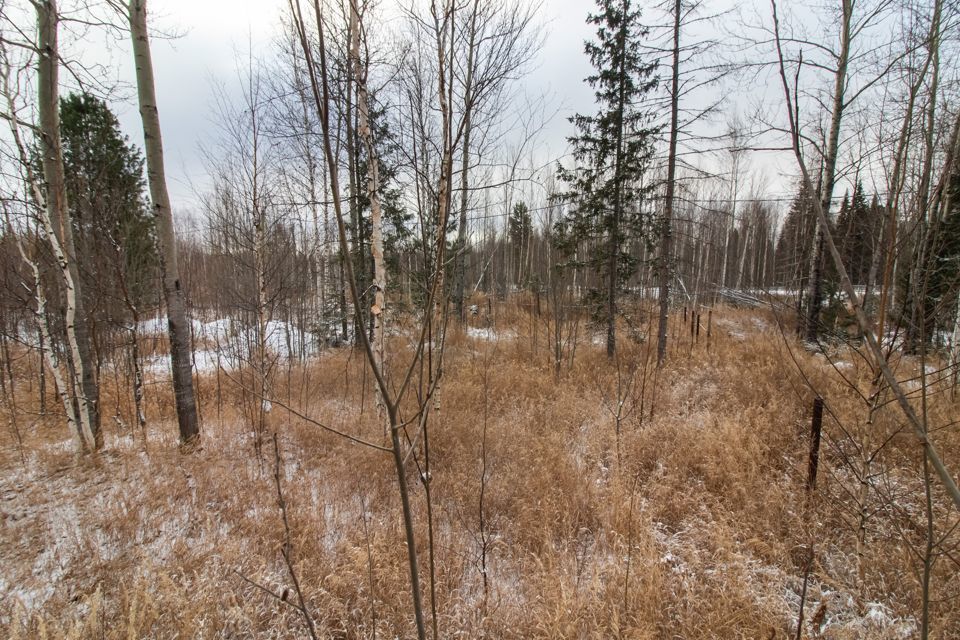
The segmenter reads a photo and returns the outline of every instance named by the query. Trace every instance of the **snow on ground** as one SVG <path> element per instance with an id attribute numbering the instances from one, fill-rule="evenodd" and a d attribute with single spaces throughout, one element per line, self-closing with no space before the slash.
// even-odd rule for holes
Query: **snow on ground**
<path id="1" fill-rule="evenodd" d="M 499 331 L 491 327 L 468 327 L 466 330 L 467 336 L 474 339 L 489 341 L 509 340 L 516 339 L 517 335 L 516 332 L 511 330 Z"/>
<path id="2" fill-rule="evenodd" d="M 157 518 L 139 504 L 140 494 L 121 496 L 116 488 L 97 493 L 97 476 L 75 479 L 57 472 L 46 477 L 8 476 L 6 487 L 0 478 L 0 499 L 10 501 L 8 512 L 41 518 L 50 534 L 34 557 L 22 574 L 0 574 L 0 593 L 20 601 L 27 610 L 39 609 L 53 597 L 67 573 L 92 558 L 108 562 L 124 548 L 125 540 L 98 529 L 84 538 L 78 530 L 77 496 L 86 496 L 82 489 L 94 487 L 89 505 L 100 511 L 98 501 L 108 504 L 128 503 L 141 522 L 130 541 L 143 555 L 163 564 L 174 552 L 175 545 L 192 527 L 188 511 L 172 510 L 172 517 Z M 736 575 L 746 594 L 763 609 L 778 611 L 785 621 L 794 620 L 800 603 L 798 575 L 761 559 L 737 541 L 722 556 L 704 534 L 713 524 L 708 520 L 692 522 L 678 529 L 660 522 L 647 520 L 648 532 L 655 545 L 655 553 L 672 589 L 693 590 L 697 582 L 724 582 Z M 886 638 L 893 639 L 914 637 L 918 631 L 915 619 L 897 616 L 889 606 L 879 602 L 858 603 L 853 595 L 814 580 L 810 585 L 805 608 L 807 620 L 815 619 L 821 608 L 824 614 L 812 637 L 829 633 L 828 637 Z M 227 318 L 205 322 L 193 321 L 196 370 L 213 371 L 219 366 L 230 367 L 255 344 L 253 332 Z M 327 554 L 336 554 L 345 539 L 342 532 L 359 520 L 373 517 L 362 502 L 339 501 L 324 495 L 324 476 L 315 472 L 303 478 L 316 509 L 322 516 L 321 546 Z M 720 388 L 706 376 L 685 378 L 672 392 L 676 397 L 696 399 L 683 406 L 688 420 L 695 420 L 696 409 L 720 395 Z M 606 461 L 585 451 L 587 437 L 597 426 L 583 422 L 570 450 L 579 472 L 605 481 L 609 470 Z M 267 345 L 274 357 L 287 358 L 304 339 L 295 328 L 276 321 L 267 326 Z M 749 333 L 770 329 L 762 320 L 742 323 L 722 318 L 716 323 L 740 341 Z M 609 554 L 610 544 L 599 537 L 590 549 L 599 576 L 604 567 L 618 565 L 623 559 Z M 505 570 L 493 577 L 505 594 L 521 594 L 522 566 L 518 563 L 516 573 Z M 492 341 L 517 338 L 516 331 L 471 326 L 466 332 L 474 340 Z M 269 501 L 250 505 L 244 515 L 252 522 L 277 516 Z M 230 535 L 229 524 L 200 542 L 212 547 Z M 143 323 L 140 329 L 164 333 L 167 327 L 164 317 Z M 169 358 L 160 356 L 149 359 L 151 371 L 169 370 Z M 186 479 L 185 500 L 196 502 L 198 498 L 193 478 Z M 342 399 L 329 399 L 330 406 L 345 412 L 350 408 Z M 284 476 L 290 482 L 297 468 L 287 461 Z M 848 360 L 839 360 L 832 365 L 843 370 L 854 365 Z M 42 500 L 27 499 L 27 490 L 31 484 Z M 637 518 L 643 522 L 644 503 L 639 504 Z M 605 336 L 597 333 L 595 343 L 605 345 Z M 67 439 L 61 443 L 65 449 L 73 444 Z"/>
<path id="3" fill-rule="evenodd" d="M 709 530 L 711 522 L 695 522 L 675 532 L 661 522 L 653 522 L 650 527 L 660 555 L 660 564 L 673 575 L 673 588 L 685 588 L 699 580 L 728 580 L 732 575 L 761 608 L 777 610 L 785 621 L 795 620 L 801 603 L 802 580 L 799 575 L 762 561 L 740 545 L 726 557 L 716 558 L 710 550 L 703 547 L 704 532 Z M 897 616 L 888 605 L 878 602 L 858 603 L 854 594 L 834 588 L 811 577 L 804 606 L 806 628 L 814 633 L 813 637 L 841 637 L 897 640 L 915 637 L 919 630 L 915 618 Z"/>
<path id="4" fill-rule="evenodd" d="M 721 328 L 727 332 L 730 337 L 738 341 L 742 341 L 746 339 L 747 334 L 743 327 L 738 322 L 724 318 L 716 320 L 716 324 Z"/>
<path id="5" fill-rule="evenodd" d="M 228 369 L 235 368 L 232 360 L 223 356 L 219 351 L 208 349 L 196 349 L 193 354 L 193 370 L 198 373 L 209 373 L 217 371 L 221 367 Z M 168 353 L 144 358 L 143 369 L 146 375 L 165 375 L 171 373 L 171 359 Z"/>
<path id="6" fill-rule="evenodd" d="M 248 326 L 231 318 L 221 318 L 206 322 L 191 318 L 191 330 L 194 343 L 193 364 L 194 370 L 199 373 L 215 372 L 218 368 L 234 369 L 251 360 L 257 353 L 258 331 L 256 326 Z M 265 326 L 265 345 L 269 361 L 285 360 L 294 355 L 314 356 L 320 351 L 315 337 L 303 333 L 300 329 L 285 321 L 271 320 Z M 171 367 L 169 354 L 161 354 L 144 358 L 144 369 L 147 374 L 162 375 L 169 373 Z M 139 322 L 138 331 L 145 336 L 166 334 L 168 321 L 164 315 Z"/>

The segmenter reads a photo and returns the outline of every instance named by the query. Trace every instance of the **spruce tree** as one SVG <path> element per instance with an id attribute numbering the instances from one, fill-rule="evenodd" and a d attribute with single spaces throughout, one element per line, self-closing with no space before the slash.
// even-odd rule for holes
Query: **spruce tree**
<path id="1" fill-rule="evenodd" d="M 875 236 L 879 222 L 877 218 L 878 211 L 867 203 L 862 183 L 858 181 L 851 199 L 845 198 L 837 219 L 837 231 L 839 235 L 839 249 L 845 266 L 853 284 L 862 285 L 867 281 L 873 256 Z"/>
<path id="2" fill-rule="evenodd" d="M 81 260 L 81 271 L 87 307 L 93 315 L 91 321 L 103 331 L 102 322 L 124 318 L 126 303 L 139 304 L 148 296 L 158 265 L 154 221 L 150 214 L 145 192 L 144 161 L 141 153 L 121 131 L 116 117 L 105 102 L 89 94 L 73 94 L 60 100 L 61 136 L 70 216 Z"/>
<path id="3" fill-rule="evenodd" d="M 515 205 L 508 218 L 508 227 L 509 239 L 512 250 L 515 277 L 514 284 L 521 286 L 526 286 L 524 263 L 526 259 L 532 233 L 532 221 L 528 206 L 524 202 L 520 202 Z"/>
<path id="4" fill-rule="evenodd" d="M 627 251 L 627 241 L 650 236 L 651 218 L 643 204 L 651 189 L 650 181 L 644 180 L 650 166 L 657 127 L 653 126 L 653 110 L 643 102 L 657 86 L 656 62 L 644 60 L 642 42 L 648 35 L 648 29 L 640 23 L 641 13 L 631 0 L 597 0 L 597 12 L 588 16 L 588 23 L 597 27 L 596 40 L 585 43 L 585 50 L 596 73 L 585 79 L 594 90 L 598 111 L 592 115 L 578 114 L 571 119 L 578 133 L 569 138 L 573 151 L 574 167 L 559 166 L 558 176 L 569 188 L 559 198 L 569 205 L 568 227 L 579 241 L 589 243 L 591 254 L 579 262 L 597 269 L 605 286 L 590 293 L 607 325 L 607 354 L 614 355 L 618 290 L 635 271 L 636 261 Z"/>
<path id="5" fill-rule="evenodd" d="M 923 323 L 923 341 L 933 343 L 936 331 L 946 329 L 956 322 L 957 297 L 960 286 L 960 161 L 955 161 L 938 215 L 931 223 L 927 236 L 927 248 L 925 254 L 925 268 L 921 270 L 920 282 L 917 293 L 922 297 L 915 304 L 921 312 L 913 325 Z M 908 335 L 910 348 L 916 349 L 920 343 L 919 328 L 911 325 Z M 906 298 L 911 298 L 912 292 L 908 291 Z"/>
<path id="6" fill-rule="evenodd" d="M 783 286 L 794 288 L 802 291 L 805 285 L 806 266 L 809 262 L 809 251 L 813 233 L 812 197 L 809 191 L 801 186 L 800 190 L 792 202 L 776 245 L 775 269 L 778 283 Z"/>

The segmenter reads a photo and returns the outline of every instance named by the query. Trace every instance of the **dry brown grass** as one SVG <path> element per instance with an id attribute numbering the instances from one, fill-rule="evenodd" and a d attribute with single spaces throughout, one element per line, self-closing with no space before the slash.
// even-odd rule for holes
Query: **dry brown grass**
<path id="1" fill-rule="evenodd" d="M 808 598 L 807 617 L 820 615 L 825 623 L 807 631 L 834 639 L 912 637 L 919 603 L 918 561 L 907 549 L 922 542 L 923 494 L 919 450 L 908 435 L 897 436 L 880 458 L 900 510 L 885 508 L 871 521 L 865 583 L 858 583 L 846 490 L 855 484 L 843 460 L 845 434 L 865 418 L 864 406 L 840 374 L 866 389 L 866 371 L 844 350 L 835 355 L 855 365 L 838 370 L 781 336 L 768 312 L 725 309 L 714 314 L 709 350 L 705 328 L 694 345 L 679 325 L 668 363 L 658 374 L 650 367 L 641 412 L 639 392 L 626 400 L 636 406 L 622 423 L 620 464 L 610 400 L 616 393 L 616 371 L 585 331 L 573 365 L 555 380 L 543 323 L 518 306 L 500 305 L 496 317 L 471 318 L 473 324 L 493 325 L 498 333 L 476 338 L 458 332 L 449 337 L 440 408 L 430 430 L 438 626 L 443 638 L 788 638 L 796 621 L 802 575 L 798 551 L 814 536 L 818 551 Z M 186 457 L 175 449 L 172 405 L 164 385 L 149 386 L 149 444 L 107 422 L 107 449 L 96 457 L 77 458 L 57 416 L 29 417 L 37 402 L 24 368 L 21 403 L 27 465 L 20 464 L 13 436 L 4 431 L 0 481 L 0 634 L 14 638 L 136 638 L 305 637 L 297 612 L 243 580 L 242 575 L 279 593 L 291 585 L 280 552 L 284 534 L 272 478 L 273 459 L 254 457 L 241 390 L 227 378 L 208 375 L 201 380 L 204 449 Z M 413 637 L 399 501 L 389 456 L 341 440 L 274 408 L 269 425 L 279 433 L 295 564 L 318 629 L 333 638 Z M 339 349 L 301 368 L 277 371 L 273 386 L 280 398 L 321 421 L 378 442 L 382 436 L 360 354 Z M 819 496 L 809 519 L 803 510 L 810 391 L 799 371 L 822 393 L 840 421 L 827 417 Z M 955 598 L 956 564 L 944 557 L 935 565 L 935 638 L 960 638 L 960 609 Z M 415 468 L 410 471 L 424 584 L 429 586 L 425 497 Z M 931 396 L 929 414 L 940 425 L 958 419 L 956 406 L 945 391 Z M 620 380 L 648 356 L 648 345 L 622 341 Z M 936 435 L 949 465 L 960 467 L 958 430 L 945 428 Z M 487 457 L 481 530 L 480 499 L 484 429 Z M 391 344 L 399 366 L 407 340 L 399 335 Z M 881 413 L 889 425 L 899 420 L 892 404 Z M 114 407 L 116 390 L 107 385 L 104 405 Z M 915 364 L 905 360 L 899 369 L 906 378 Z M 480 568 L 486 552 L 487 591 Z M 937 512 L 941 529 L 951 516 Z"/>

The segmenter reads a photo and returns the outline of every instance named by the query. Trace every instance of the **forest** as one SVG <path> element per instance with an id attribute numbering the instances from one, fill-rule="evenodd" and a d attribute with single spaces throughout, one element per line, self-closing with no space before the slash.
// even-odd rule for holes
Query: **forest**
<path id="1" fill-rule="evenodd" d="M 165 0 L 0 0 L 0 636 L 17 639 L 282 638 L 960 639 L 960 4 L 955 0 L 828 0 L 823 3 L 698 0 L 288 0 L 184 6 Z M 233 38 L 233 59 L 198 59 L 188 30 L 205 20 Z M 272 17 L 234 34 L 237 13 L 255 6 Z M 188 79 L 207 64 L 202 92 Z"/>

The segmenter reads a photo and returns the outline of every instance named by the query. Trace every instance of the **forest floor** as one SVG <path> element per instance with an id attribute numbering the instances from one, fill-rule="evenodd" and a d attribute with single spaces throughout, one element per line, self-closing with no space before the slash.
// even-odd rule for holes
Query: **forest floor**
<path id="1" fill-rule="evenodd" d="M 493 319 L 482 314 L 448 336 L 441 390 L 429 422 L 429 476 L 409 466 L 427 623 L 443 638 L 794 638 L 810 545 L 815 544 L 805 597 L 803 638 L 912 638 L 920 635 L 922 570 L 927 528 L 922 451 L 887 397 L 868 424 L 869 367 L 853 348 L 839 345 L 812 354 L 770 310 L 717 308 L 693 338 L 679 311 L 667 363 L 658 369 L 644 331 L 623 331 L 616 363 L 607 361 L 601 340 L 581 325 L 576 352 L 555 375 L 545 324 L 518 308 Z M 148 385 L 147 438 L 110 414 L 129 415 L 128 402 L 104 385 L 105 449 L 95 456 L 78 456 L 60 415 L 37 416 L 36 386 L 26 358 L 19 362 L 19 446 L 11 428 L 0 435 L 0 636 L 14 638 L 308 638 L 283 552 L 287 548 L 318 638 L 415 638 L 399 497 L 391 456 L 332 435 L 272 404 L 265 431 L 277 434 L 278 456 L 268 435 L 258 449 L 249 418 L 260 405 L 236 383 L 242 372 L 202 373 L 199 392 L 203 423 L 202 450 L 179 453 L 171 398 L 160 373 Z M 274 368 L 272 396 L 321 422 L 371 442 L 385 442 L 360 352 L 342 348 Z M 934 481 L 929 512 L 939 546 L 930 576 L 932 638 L 960 638 L 956 517 Z M 926 413 L 948 468 L 960 469 L 959 409 L 934 360 L 921 386 L 918 361 L 896 356 L 894 364 L 918 405 L 925 395 Z M 811 404 L 818 393 L 827 405 L 818 485 L 809 498 L 806 490 Z M 873 449 L 866 504 L 860 504 L 859 452 Z M 391 369 L 399 370 L 408 338 L 393 336 Z M 291 534 L 286 536 L 275 477 L 277 468 Z M 429 477 L 429 510 L 422 478 Z"/>

